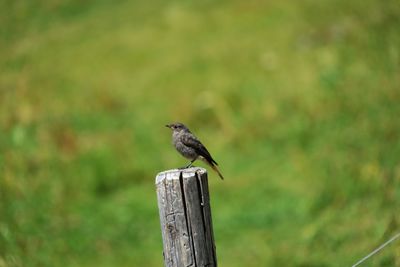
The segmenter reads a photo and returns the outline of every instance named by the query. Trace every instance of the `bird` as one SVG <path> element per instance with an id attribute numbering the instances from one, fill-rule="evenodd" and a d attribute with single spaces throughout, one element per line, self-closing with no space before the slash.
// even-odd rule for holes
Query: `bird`
<path id="1" fill-rule="evenodd" d="M 217 166 L 218 166 L 217 162 L 213 159 L 211 155 L 207 149 L 189 129 L 183 124 L 179 122 L 167 124 L 166 126 L 172 130 L 172 142 L 177 151 L 183 156 L 191 162 L 188 165 L 182 168 L 187 168 L 191 167 L 194 162 L 198 159 L 202 160 L 214 170 L 219 176 L 223 180 L 224 178 Z"/>

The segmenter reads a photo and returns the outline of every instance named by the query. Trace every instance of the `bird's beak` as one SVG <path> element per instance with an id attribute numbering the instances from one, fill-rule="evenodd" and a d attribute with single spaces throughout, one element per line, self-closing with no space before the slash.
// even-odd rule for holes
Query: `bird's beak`
<path id="1" fill-rule="evenodd" d="M 169 124 L 165 125 L 167 128 L 171 128 L 171 126 L 172 125 Z"/>

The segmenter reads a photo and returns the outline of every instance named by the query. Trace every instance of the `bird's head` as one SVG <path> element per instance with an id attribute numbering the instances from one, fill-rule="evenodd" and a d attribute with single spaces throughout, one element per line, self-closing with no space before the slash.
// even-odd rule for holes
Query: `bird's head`
<path id="1" fill-rule="evenodd" d="M 184 124 L 178 122 L 174 123 L 168 124 L 165 126 L 173 130 L 174 131 L 188 131 L 188 129 Z"/>

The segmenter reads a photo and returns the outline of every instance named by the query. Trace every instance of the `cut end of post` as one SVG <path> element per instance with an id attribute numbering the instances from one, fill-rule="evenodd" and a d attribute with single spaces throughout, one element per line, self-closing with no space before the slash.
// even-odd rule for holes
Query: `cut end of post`
<path id="1" fill-rule="evenodd" d="M 182 174 L 182 178 L 191 177 L 195 175 L 193 174 L 197 174 L 201 175 L 207 172 L 206 169 L 199 167 L 190 167 L 192 168 L 178 169 L 174 169 L 168 170 L 158 173 L 156 177 L 155 182 L 156 186 L 158 184 L 165 179 L 170 180 L 179 179 Z"/>

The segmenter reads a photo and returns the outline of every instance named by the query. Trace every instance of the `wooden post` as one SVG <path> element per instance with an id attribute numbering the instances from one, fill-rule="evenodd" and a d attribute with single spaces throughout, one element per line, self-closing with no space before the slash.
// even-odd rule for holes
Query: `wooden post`
<path id="1" fill-rule="evenodd" d="M 156 183 L 163 244 L 164 265 L 167 267 L 184 267 L 188 266 L 199 267 L 216 267 L 217 263 L 212 224 L 208 185 L 207 173 L 205 169 L 196 167 L 179 170 L 178 169 L 166 171 L 159 173 L 156 178 Z"/>

